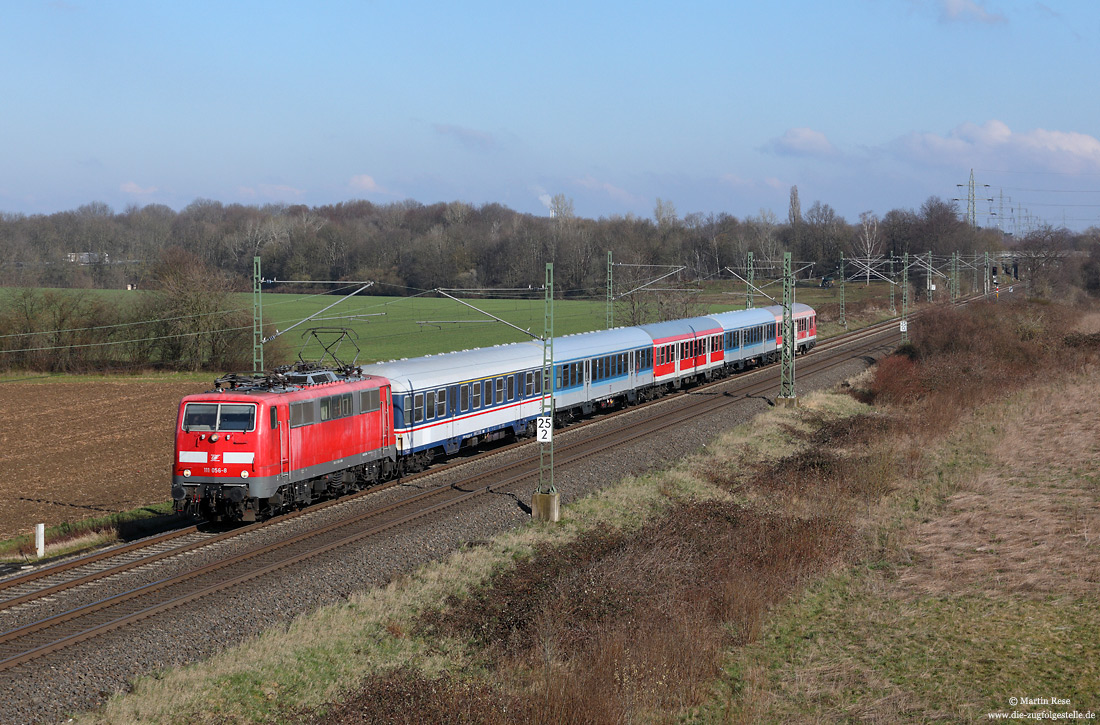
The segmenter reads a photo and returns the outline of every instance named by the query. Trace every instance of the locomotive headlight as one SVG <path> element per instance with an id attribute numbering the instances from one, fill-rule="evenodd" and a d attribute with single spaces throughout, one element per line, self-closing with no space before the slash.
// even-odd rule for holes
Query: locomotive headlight
<path id="1" fill-rule="evenodd" d="M 183 472 L 183 476 L 186 478 L 191 476 L 191 470 L 189 469 L 184 469 Z"/>
<path id="2" fill-rule="evenodd" d="M 212 442 L 216 442 L 219 438 L 219 436 L 215 433 L 210 436 L 209 440 Z"/>
<path id="3" fill-rule="evenodd" d="M 245 470 L 246 471 L 241 471 L 241 475 L 240 473 L 242 479 L 247 479 L 249 475 L 249 472 Z"/>

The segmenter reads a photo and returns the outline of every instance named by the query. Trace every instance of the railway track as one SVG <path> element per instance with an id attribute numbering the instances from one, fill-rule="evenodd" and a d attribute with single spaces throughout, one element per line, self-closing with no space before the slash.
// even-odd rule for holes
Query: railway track
<path id="1" fill-rule="evenodd" d="M 284 539 L 252 547 L 219 560 L 0 632 L 0 671 L 18 671 L 23 666 L 48 664 L 50 657 L 80 643 L 202 598 L 232 589 L 284 569 L 463 504 L 475 498 L 527 484 L 539 475 L 537 445 L 525 441 L 449 464 L 390 485 L 428 478 L 502 451 L 528 446 L 533 453 L 487 473 L 471 474 L 441 486 L 433 486 L 383 506 L 374 507 Z M 775 366 L 751 371 L 640 406 L 625 408 L 569 428 L 555 446 L 555 464 L 559 468 L 577 464 L 587 458 L 735 404 L 749 397 L 765 396 L 778 388 Z M 51 599 L 62 591 L 246 534 L 266 524 L 257 524 L 202 538 L 196 530 L 186 529 L 128 547 L 83 559 L 64 570 L 58 567 L 0 583 L 0 612 Z M 801 375 L 812 375 L 861 356 L 891 349 L 900 338 L 893 320 L 821 343 L 813 354 L 798 359 L 797 369 Z M 614 431 L 598 436 L 573 435 L 585 427 L 618 418 Z M 269 521 L 266 525 L 319 511 L 322 507 L 314 507 Z M 653 406 L 662 406 L 658 415 L 648 414 Z M 350 497 L 327 503 L 331 506 L 348 501 Z M 134 553 L 143 550 L 149 553 L 145 558 Z"/>

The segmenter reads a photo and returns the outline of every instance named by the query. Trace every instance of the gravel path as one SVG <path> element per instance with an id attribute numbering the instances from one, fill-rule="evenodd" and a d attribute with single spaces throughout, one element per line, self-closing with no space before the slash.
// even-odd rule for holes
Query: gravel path
<path id="1" fill-rule="evenodd" d="M 414 528 L 330 554 L 309 567 L 292 567 L 275 580 L 266 579 L 236 588 L 235 592 L 188 605 L 186 616 L 162 617 L 74 649 L 64 665 L 51 667 L 48 672 L 0 672 L 0 723 L 61 722 L 71 713 L 94 708 L 137 676 L 199 660 L 275 626 L 285 625 L 294 617 L 346 598 L 352 592 L 384 584 L 396 576 L 449 553 L 466 542 L 480 540 L 529 521 L 529 493 L 486 496 L 465 507 L 461 519 L 450 514 L 426 519 Z M 769 405 L 766 400 L 756 398 L 742 400 L 700 421 L 661 434 L 661 447 L 645 441 L 585 460 L 585 464 L 554 472 L 563 506 L 621 477 L 667 467 L 673 461 L 696 450 L 723 431 L 750 420 Z M 340 516 L 342 507 L 368 506 L 406 495 L 409 486 L 433 483 L 434 477 L 341 505 L 264 528 L 215 546 L 218 557 Z M 68 609 L 101 598 L 108 585 L 106 581 L 61 594 L 51 602 L 0 613 L 0 630 L 7 630 L 44 611 Z M 813 378 L 799 378 L 798 393 L 828 388 L 866 369 L 864 358 L 857 358 Z M 185 568 L 182 561 L 159 563 L 123 574 L 126 585 L 139 586 Z M 558 432 L 559 441 L 573 435 L 597 435 L 617 423 L 613 418 L 579 430 Z M 215 551 L 187 554 L 188 567 L 214 556 Z M 494 457 L 471 465 L 496 468 L 501 458 Z M 659 415 L 660 405 L 634 414 Z M 778 378 L 778 365 L 761 372 Z M 502 456 L 522 456 L 520 451 L 508 451 Z M 117 579 L 109 588 L 118 591 Z"/>

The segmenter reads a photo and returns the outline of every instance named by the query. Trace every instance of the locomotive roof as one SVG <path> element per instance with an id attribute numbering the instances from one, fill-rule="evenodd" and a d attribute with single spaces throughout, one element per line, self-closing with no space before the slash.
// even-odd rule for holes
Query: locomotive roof
<path id="1" fill-rule="evenodd" d="M 231 402 L 254 402 L 263 398 L 288 396 L 294 398 L 303 398 L 318 397 L 339 392 L 342 387 L 350 385 L 357 389 L 361 389 L 384 386 L 386 381 L 378 376 L 365 375 L 339 376 L 332 380 L 325 382 L 298 385 L 281 383 L 277 384 L 247 384 L 241 381 L 248 379 L 243 376 L 236 378 L 237 386 L 224 385 L 202 393 L 192 394 L 184 397 L 182 402 L 218 401 Z M 282 380 L 277 376 L 257 376 L 257 380 Z"/>

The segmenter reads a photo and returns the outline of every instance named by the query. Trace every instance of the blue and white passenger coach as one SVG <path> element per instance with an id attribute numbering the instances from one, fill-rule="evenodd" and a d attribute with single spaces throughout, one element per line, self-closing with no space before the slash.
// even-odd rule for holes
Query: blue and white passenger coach
<path id="1" fill-rule="evenodd" d="M 625 327 L 554 338 L 555 381 L 554 386 L 555 406 L 558 417 L 572 417 L 589 414 L 599 407 L 604 407 L 624 401 L 630 403 L 636 402 L 640 391 L 649 388 L 653 383 L 653 339 L 639 327 Z"/>
<path id="2" fill-rule="evenodd" d="M 436 449 L 450 455 L 465 447 L 511 435 L 531 434 L 542 406 L 542 375 L 543 353 L 541 343 L 524 342 L 362 366 L 367 374 L 389 379 L 392 391 L 397 452 L 407 460 L 406 471 L 417 470 L 430 463 Z"/>

